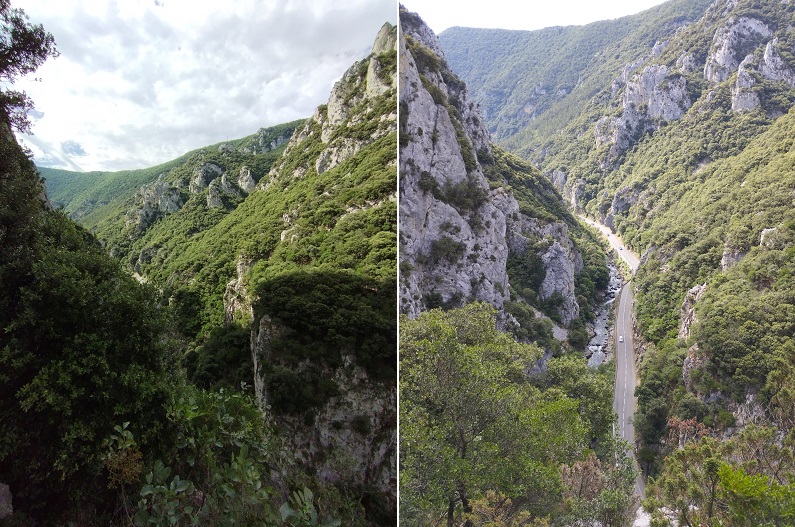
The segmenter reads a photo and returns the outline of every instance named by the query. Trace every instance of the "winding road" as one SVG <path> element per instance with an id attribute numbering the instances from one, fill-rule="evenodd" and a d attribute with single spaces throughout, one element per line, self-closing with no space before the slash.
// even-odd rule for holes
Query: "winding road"
<path id="1" fill-rule="evenodd" d="M 633 419 L 636 408 L 636 399 L 634 393 L 636 385 L 636 370 L 633 337 L 632 307 L 634 301 L 631 280 L 622 286 L 617 307 L 616 322 L 614 335 L 616 354 L 616 374 L 614 396 L 614 409 L 618 416 L 618 424 L 617 435 L 629 443 L 631 449 L 635 443 L 635 436 Z M 600 230 L 606 237 L 614 250 L 628 265 L 632 274 L 636 272 L 640 262 L 638 255 L 626 248 L 622 240 L 615 235 L 608 227 L 583 216 L 579 216 L 585 223 Z M 639 472 L 635 487 L 635 494 L 643 498 L 645 491 L 645 483 Z"/>

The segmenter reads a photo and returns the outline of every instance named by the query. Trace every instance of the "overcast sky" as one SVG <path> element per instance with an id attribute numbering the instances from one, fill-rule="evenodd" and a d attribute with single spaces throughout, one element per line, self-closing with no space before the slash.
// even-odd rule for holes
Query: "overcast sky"
<path id="1" fill-rule="evenodd" d="M 30 19 L 53 34 L 61 54 L 14 87 L 25 90 L 34 101 L 33 136 L 19 137 L 33 151 L 37 164 L 75 170 L 113 170 L 149 167 L 172 159 L 195 148 L 252 134 L 258 129 L 310 116 L 318 105 L 326 102 L 333 84 L 353 62 L 366 57 L 383 22 L 397 23 L 396 0 L 234 0 L 230 2 L 198 0 L 12 0 L 12 7 L 24 9 Z"/>
<path id="2" fill-rule="evenodd" d="M 664 3 L 664 0 L 482 0 L 475 1 L 467 0 L 407 0 L 401 2 L 404 7 L 418 14 L 435 33 L 440 33 L 445 29 L 455 26 L 531 30 L 554 26 L 581 25 L 596 21 L 612 19 L 640 12 L 653 6 Z"/>

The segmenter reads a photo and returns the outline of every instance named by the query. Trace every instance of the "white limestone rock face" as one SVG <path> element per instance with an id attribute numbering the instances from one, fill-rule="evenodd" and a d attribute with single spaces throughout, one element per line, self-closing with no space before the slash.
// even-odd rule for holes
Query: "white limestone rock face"
<path id="1" fill-rule="evenodd" d="M 286 148 L 285 157 L 294 149 L 300 149 L 304 141 L 315 134 L 319 125 L 321 140 L 327 145 L 312 165 L 298 166 L 292 176 L 301 179 L 311 170 L 321 173 L 331 170 L 352 157 L 363 148 L 395 130 L 397 118 L 397 109 L 388 114 L 380 115 L 380 103 L 394 94 L 397 89 L 396 72 L 393 64 L 390 69 L 388 57 L 382 55 L 395 49 L 397 38 L 397 28 L 387 23 L 381 29 L 373 46 L 371 55 L 361 61 L 355 62 L 334 85 L 325 108 L 320 107 L 302 128 L 296 130 Z M 378 119 L 378 125 L 367 134 L 348 134 L 350 129 L 369 124 L 374 116 Z M 259 188 L 265 188 L 281 168 L 278 163 L 259 182 Z"/>
<path id="2" fill-rule="evenodd" d="M 189 185 L 189 191 L 193 194 L 200 194 L 205 189 L 206 189 L 213 180 L 219 177 L 224 173 L 224 168 L 214 163 L 208 162 L 194 169 Z"/>
<path id="3" fill-rule="evenodd" d="M 681 118 L 691 104 L 687 94 L 685 78 L 681 74 L 671 71 L 666 65 L 650 65 L 628 83 L 623 98 L 623 105 L 625 109 L 631 106 L 639 108 L 643 105 L 647 106 L 646 114 L 651 118 L 669 121 Z"/>
<path id="4" fill-rule="evenodd" d="M 772 41 L 768 42 L 765 48 L 761 65 L 760 64 L 759 71 L 764 78 L 774 81 L 783 82 L 792 87 L 795 87 L 795 72 L 791 66 L 783 60 L 779 51 L 779 41 L 775 37 Z"/>
<path id="5" fill-rule="evenodd" d="M 721 261 L 721 268 L 724 273 L 739 262 L 747 253 L 739 248 L 730 246 L 726 244 L 723 251 Z"/>
<path id="6" fill-rule="evenodd" d="M 579 316 L 579 307 L 575 300 L 574 265 L 567 252 L 556 240 L 543 255 L 542 260 L 546 268 L 546 275 L 540 287 L 539 295 L 542 300 L 547 300 L 557 293 L 561 298 L 562 302 L 558 309 L 562 321 L 567 325 Z"/>
<path id="7" fill-rule="evenodd" d="M 764 23 L 757 19 L 746 17 L 731 17 L 726 24 L 717 30 L 714 35 L 711 51 L 707 58 L 704 68 L 704 78 L 713 83 L 719 83 L 728 79 L 738 68 L 743 59 L 751 52 L 769 39 L 772 35 L 772 30 Z"/>
<path id="8" fill-rule="evenodd" d="M 227 178 L 225 172 L 220 178 L 216 178 L 211 181 L 209 185 L 206 200 L 208 208 L 219 208 L 224 206 L 224 197 L 239 198 L 243 196 L 242 191 Z"/>
<path id="9" fill-rule="evenodd" d="M 252 176 L 250 168 L 246 166 L 242 166 L 240 170 L 237 179 L 237 184 L 244 192 L 249 193 L 256 187 L 256 182 Z"/>
<path id="10" fill-rule="evenodd" d="M 579 306 L 576 301 L 575 288 L 575 277 L 584 267 L 583 259 L 568 235 L 568 226 L 563 222 L 544 223 L 520 213 L 519 204 L 510 192 L 504 191 L 493 198 L 494 204 L 505 213 L 507 231 L 506 236 L 509 253 L 522 257 L 530 249 L 532 242 L 539 239 L 552 240 L 551 244 L 540 256 L 545 268 L 545 277 L 538 292 L 540 300 L 546 300 L 557 293 L 562 298 L 558 311 L 563 325 L 568 325 L 579 316 Z"/>
<path id="11" fill-rule="evenodd" d="M 154 221 L 167 215 L 172 214 L 180 210 L 184 202 L 179 188 L 165 182 L 162 173 L 156 181 L 140 188 L 136 194 L 134 207 L 126 213 L 126 224 L 134 226 L 138 230 L 142 231 L 148 228 Z"/>
<path id="12" fill-rule="evenodd" d="M 558 169 L 556 169 L 552 174 L 550 178 L 552 182 L 555 187 L 559 192 L 563 193 L 566 186 L 567 178 L 566 173 Z"/>
<path id="13" fill-rule="evenodd" d="M 744 112 L 753 110 L 760 106 L 761 102 L 758 94 L 753 91 L 756 81 L 750 68 L 753 56 L 749 55 L 739 64 L 736 82 L 732 89 L 732 110 L 736 112 Z"/>
<path id="14" fill-rule="evenodd" d="M 488 133 L 468 100 L 465 88 L 447 86 L 439 73 L 427 72 L 426 78 L 448 101 L 453 94 L 464 110 L 461 114 L 463 122 L 457 124 L 468 131 L 460 142 L 451 115 L 445 106 L 436 102 L 421 79 L 415 59 L 407 48 L 405 36 L 441 55 L 438 39 L 423 23 L 408 27 L 404 26 L 399 40 L 400 104 L 404 116 L 400 161 L 400 207 L 401 311 L 413 317 L 439 301 L 460 305 L 466 300 L 487 301 L 499 309 L 508 297 L 506 222 L 505 214 L 493 202 L 496 196 L 507 191 L 500 189 L 491 191 L 479 165 L 466 167 L 462 147 L 472 154 L 479 148 L 488 148 Z M 434 196 L 433 188 L 440 188 L 467 185 L 471 191 L 487 198 L 474 210 L 463 210 Z"/>
<path id="15" fill-rule="evenodd" d="M 744 112 L 753 110 L 759 107 L 762 103 L 758 92 L 753 89 L 762 80 L 784 83 L 790 87 L 795 87 L 795 71 L 780 55 L 778 39 L 774 38 L 766 44 L 761 59 L 757 59 L 756 54 L 750 54 L 745 57 L 738 67 L 736 80 L 732 90 L 732 110 L 738 112 Z"/>
<path id="16" fill-rule="evenodd" d="M 690 337 L 692 327 L 697 321 L 695 309 L 695 305 L 701 298 L 706 291 L 708 285 L 705 284 L 701 285 L 697 285 L 690 289 L 686 295 L 680 309 L 680 326 L 678 332 L 678 338 L 682 339 L 686 339 Z"/>
<path id="17" fill-rule="evenodd" d="M 397 32 L 395 27 L 386 22 L 382 27 L 377 36 L 372 48 L 373 57 L 368 66 L 366 81 L 366 90 L 367 96 L 373 97 L 385 93 L 397 86 L 397 70 L 386 68 L 378 56 L 384 53 L 392 52 L 397 49 Z"/>
<path id="18" fill-rule="evenodd" d="M 471 102 L 466 86 L 450 72 L 418 62 L 411 49 L 423 57 L 436 52 L 442 69 L 446 67 L 437 38 L 418 18 L 401 16 L 399 54 L 401 126 L 400 165 L 400 311 L 414 318 L 424 310 L 440 305 L 455 307 L 470 301 L 486 301 L 500 310 L 502 319 L 510 319 L 502 310 L 510 295 L 507 262 L 510 254 L 522 255 L 538 240 L 548 236 L 552 240 L 541 256 L 547 273 L 538 294 L 542 301 L 558 293 L 561 297 L 560 316 L 567 325 L 580 314 L 574 293 L 575 274 L 582 269 L 582 259 L 569 237 L 564 223 L 545 223 L 522 214 L 513 193 L 505 187 L 490 188 L 479 159 L 492 155 L 489 135 L 477 105 Z M 464 207 L 446 192 L 450 188 L 467 189 L 470 194 L 480 196 L 475 207 Z M 557 177 L 558 186 L 565 185 L 566 176 L 562 172 Z"/>
<path id="19" fill-rule="evenodd" d="M 676 63 L 676 67 L 680 73 L 686 75 L 695 71 L 699 68 L 696 60 L 694 56 L 690 53 L 685 52 L 678 58 Z"/>
<path id="20" fill-rule="evenodd" d="M 616 117 L 604 116 L 597 121 L 595 128 L 595 141 L 597 147 L 605 144 L 611 146 L 602 164 L 602 169 L 608 169 L 616 159 L 633 145 L 644 133 L 658 129 L 666 122 L 680 119 L 692 105 L 687 89 L 687 83 L 683 74 L 664 65 L 657 64 L 649 65 L 629 78 L 629 72 L 636 64 L 627 65 L 622 76 L 613 82 L 613 91 L 618 92 L 620 86 L 625 85 L 621 103 L 622 113 Z"/>

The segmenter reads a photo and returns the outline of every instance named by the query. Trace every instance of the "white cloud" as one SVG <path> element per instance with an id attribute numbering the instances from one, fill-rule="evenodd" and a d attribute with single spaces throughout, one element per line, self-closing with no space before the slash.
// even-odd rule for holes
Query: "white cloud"
<path id="1" fill-rule="evenodd" d="M 520 2 L 513 0 L 491 0 L 487 2 L 468 0 L 434 0 L 430 2 L 422 0 L 400 0 L 406 9 L 418 13 L 434 32 L 439 33 L 445 29 L 455 26 L 523 30 L 532 30 L 555 26 L 582 25 L 596 21 L 612 19 L 637 13 L 664 2 L 666 0 L 606 0 L 602 1 L 586 0 L 525 0 Z"/>
<path id="2" fill-rule="evenodd" d="M 177 0 L 12 0 L 14 6 L 24 9 L 33 23 L 40 23 L 54 35 L 61 57 L 47 61 L 35 74 L 42 82 L 22 81 L 16 85 L 30 95 L 37 107 L 32 137 L 24 138 L 37 154 L 36 161 L 73 169 L 76 162 L 59 152 L 62 144 L 72 140 L 87 153 L 77 160 L 84 170 L 112 170 L 150 166 L 175 158 L 188 150 L 253 133 L 259 128 L 310 116 L 316 106 L 326 101 L 332 85 L 353 62 L 366 56 L 381 25 L 387 21 L 395 24 L 397 8 L 394 0 L 363 0 L 341 3 L 328 0 L 240 0 L 230 3 Z"/>

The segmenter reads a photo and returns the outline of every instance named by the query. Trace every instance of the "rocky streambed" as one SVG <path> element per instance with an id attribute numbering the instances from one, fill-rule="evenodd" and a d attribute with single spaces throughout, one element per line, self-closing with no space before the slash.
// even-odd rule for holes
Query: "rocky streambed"
<path id="1" fill-rule="evenodd" d="M 588 344 L 585 355 L 588 360 L 588 366 L 596 368 L 606 361 L 610 334 L 612 333 L 611 323 L 613 319 L 612 315 L 614 303 L 621 289 L 623 282 L 623 278 L 618 268 L 612 259 L 608 259 L 608 266 L 610 274 L 609 284 L 600 303 L 596 309 L 596 316 L 593 323 L 588 326 L 589 334 L 592 336 Z"/>

